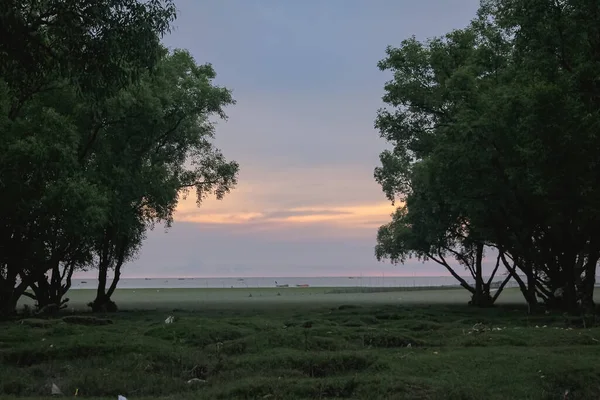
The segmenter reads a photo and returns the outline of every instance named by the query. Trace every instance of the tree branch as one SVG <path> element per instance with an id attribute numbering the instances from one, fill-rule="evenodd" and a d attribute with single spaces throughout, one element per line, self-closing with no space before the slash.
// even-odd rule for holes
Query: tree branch
<path id="1" fill-rule="evenodd" d="M 184 116 L 180 118 L 179 118 L 173 127 L 168 130 L 160 136 L 157 138 L 158 144 L 158 145 L 155 150 L 155 154 L 159 154 L 158 153 L 166 144 L 168 137 L 177 130 L 180 125 L 184 120 L 186 117 Z"/>
<path id="2" fill-rule="evenodd" d="M 196 182 L 189 184 L 184 184 L 179 186 L 179 189 L 193 188 L 198 186 L 201 185 L 213 185 L 218 184 L 218 181 L 214 180 L 216 181 L 206 181 Z"/>
<path id="3" fill-rule="evenodd" d="M 102 123 L 98 123 L 98 125 L 93 128 L 84 148 L 82 152 L 79 157 L 79 161 L 80 163 L 84 161 L 92 147 L 93 143 L 96 141 L 99 131 L 102 129 L 103 125 Z"/>
<path id="4" fill-rule="evenodd" d="M 463 263 L 469 270 L 473 278 L 476 279 L 476 274 L 474 269 L 471 264 L 466 258 L 464 255 L 456 251 L 451 248 L 447 247 L 444 246 L 444 249 L 454 254 L 457 259 L 463 262 Z"/>
<path id="5" fill-rule="evenodd" d="M 452 269 L 446 261 L 442 254 L 438 250 L 438 254 L 439 260 L 434 257 L 431 256 L 431 254 L 426 254 L 428 257 L 442 265 L 451 273 L 454 278 L 458 280 L 461 286 L 466 289 L 473 294 L 475 293 L 475 289 L 472 287 L 461 277 Z"/>
<path id="6" fill-rule="evenodd" d="M 503 290 L 505 286 L 510 280 L 512 276 L 509 273 L 497 290 L 492 299 L 492 303 L 494 303 L 497 299 Z"/>
<path id="7" fill-rule="evenodd" d="M 527 298 L 527 287 L 521 278 L 516 272 L 516 267 L 510 266 L 507 260 L 506 259 L 506 254 L 502 251 L 500 249 L 500 256 L 503 263 L 505 267 L 509 272 L 510 276 L 514 277 L 518 284 L 520 289 L 526 298 Z M 513 262 L 514 264 L 514 259 Z"/>
<path id="8" fill-rule="evenodd" d="M 499 267 L 500 261 L 500 254 L 498 254 L 495 267 L 491 274 L 489 279 L 487 283 L 487 285 L 490 285 Z M 509 275 L 510 277 L 510 274 Z"/>

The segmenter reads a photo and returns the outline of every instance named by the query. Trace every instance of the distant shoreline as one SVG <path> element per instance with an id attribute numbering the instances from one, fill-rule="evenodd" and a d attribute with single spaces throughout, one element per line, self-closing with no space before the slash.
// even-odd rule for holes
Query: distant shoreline
<path id="1" fill-rule="evenodd" d="M 278 277 L 256 278 L 145 278 L 121 278 L 118 285 L 119 289 L 142 289 L 191 288 L 248 289 L 269 288 L 287 290 L 305 287 L 318 288 L 389 288 L 393 290 L 397 288 L 434 288 L 459 287 L 458 283 L 454 277 L 393 277 L 389 276 L 373 277 L 300 277 L 292 278 Z M 98 283 L 97 279 L 73 279 L 71 289 L 95 289 Z M 510 281 L 508 287 L 515 286 L 516 282 Z M 474 284 L 471 279 L 465 278 L 467 282 Z"/>
<path id="2" fill-rule="evenodd" d="M 201 277 L 203 276 L 191 277 L 187 276 L 183 277 L 179 276 L 167 277 L 121 277 L 121 280 L 260 280 L 313 279 L 354 279 L 358 280 L 373 279 L 437 279 L 447 279 L 449 278 L 454 279 L 453 275 L 389 275 L 365 275 L 351 276 L 353 275 L 343 276 L 211 276 Z M 90 277 L 74 277 L 73 280 L 92 280 L 96 279 L 95 275 Z M 469 276 L 460 276 L 464 279 L 473 279 Z M 489 278 L 489 276 L 485 276 L 484 278 Z"/>
<path id="3" fill-rule="evenodd" d="M 462 289 L 461 285 L 444 285 L 442 286 L 390 287 L 362 287 L 358 286 L 342 287 L 322 287 L 316 286 L 310 287 L 287 287 L 283 288 L 279 287 L 233 287 L 223 288 L 213 287 L 205 288 L 201 287 L 189 288 L 174 287 L 146 288 L 116 288 L 117 291 L 154 291 L 158 290 L 165 291 L 218 291 L 225 292 L 229 291 L 238 292 L 240 291 L 245 292 L 256 290 L 271 292 L 286 291 L 312 291 L 317 290 L 326 294 L 364 293 L 400 292 L 413 291 L 440 290 L 445 290 Z M 94 291 L 97 289 L 91 288 L 72 288 L 73 291 Z"/>

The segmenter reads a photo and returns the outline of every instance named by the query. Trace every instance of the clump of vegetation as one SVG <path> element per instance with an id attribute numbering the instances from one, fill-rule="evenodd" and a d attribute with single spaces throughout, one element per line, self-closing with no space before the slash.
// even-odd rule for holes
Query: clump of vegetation
<path id="1" fill-rule="evenodd" d="M 98 318 L 90 316 L 72 315 L 74 316 L 66 316 L 62 318 L 62 321 L 69 324 L 90 325 L 106 325 L 114 323 L 111 319 Z"/>
<path id="2" fill-rule="evenodd" d="M 113 314 L 111 323 L 96 325 L 98 319 L 78 314 L 41 323 L 23 323 L 6 322 L 0 324 L 0 394 L 1 398 L 47 396 L 49 382 L 55 382 L 65 394 L 78 393 L 86 398 L 112 398 L 119 394 L 134 398 L 230 399 L 263 398 L 289 399 L 318 398 L 389 398 L 395 396 L 414 399 L 480 398 L 511 399 L 519 398 L 548 399 L 560 398 L 567 391 L 572 399 L 600 397 L 600 387 L 593 384 L 600 376 L 597 360 L 600 355 L 600 327 L 567 326 L 561 314 L 524 317 L 524 308 L 477 309 L 465 306 L 351 307 L 316 309 L 289 305 L 285 307 L 256 309 L 181 311 L 174 313 L 175 323 L 164 324 L 165 315 L 155 312 L 132 312 Z M 365 320 L 382 313 L 400 316 L 357 326 L 349 326 L 344 323 L 349 317 Z M 294 325 L 286 325 L 300 310 L 304 318 Z"/>

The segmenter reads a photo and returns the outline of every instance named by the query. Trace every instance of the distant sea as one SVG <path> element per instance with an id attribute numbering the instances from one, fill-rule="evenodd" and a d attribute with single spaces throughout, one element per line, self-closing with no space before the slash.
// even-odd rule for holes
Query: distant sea
<path id="1" fill-rule="evenodd" d="M 276 287 L 280 285 L 289 285 L 289 287 L 303 286 L 316 287 L 431 287 L 458 286 L 458 282 L 451 276 L 435 277 L 424 277 L 420 276 L 410 277 L 367 277 L 267 277 L 259 278 L 255 277 L 245 278 L 126 278 L 120 279 L 118 287 L 122 289 L 140 289 L 147 288 L 151 289 L 170 288 L 263 288 Z M 72 279 L 72 289 L 95 289 L 98 283 L 97 279 Z M 516 287 L 516 282 L 510 281 L 506 287 Z M 472 278 L 464 278 L 467 282 L 472 283 Z M 499 281 L 503 277 L 499 277 L 493 281 Z"/>

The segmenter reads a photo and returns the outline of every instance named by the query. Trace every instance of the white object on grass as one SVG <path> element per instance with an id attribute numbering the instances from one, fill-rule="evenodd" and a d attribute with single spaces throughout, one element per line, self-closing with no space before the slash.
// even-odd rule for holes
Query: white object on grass
<path id="1" fill-rule="evenodd" d="M 189 380 L 188 379 L 187 384 L 193 384 L 198 383 L 196 384 L 201 384 L 208 383 L 206 382 L 208 381 L 197 378 L 193 378 Z"/>
<path id="2" fill-rule="evenodd" d="M 166 324 L 170 324 L 174 322 L 175 319 L 174 316 L 169 316 L 165 321 Z"/>
<path id="3" fill-rule="evenodd" d="M 118 395 L 118 399 L 116 400 L 127 400 L 127 398 L 121 395 Z"/>
<path id="4" fill-rule="evenodd" d="M 56 384 L 52 383 L 51 386 L 51 395 L 55 396 L 56 395 L 61 395 L 63 394 Z"/>

